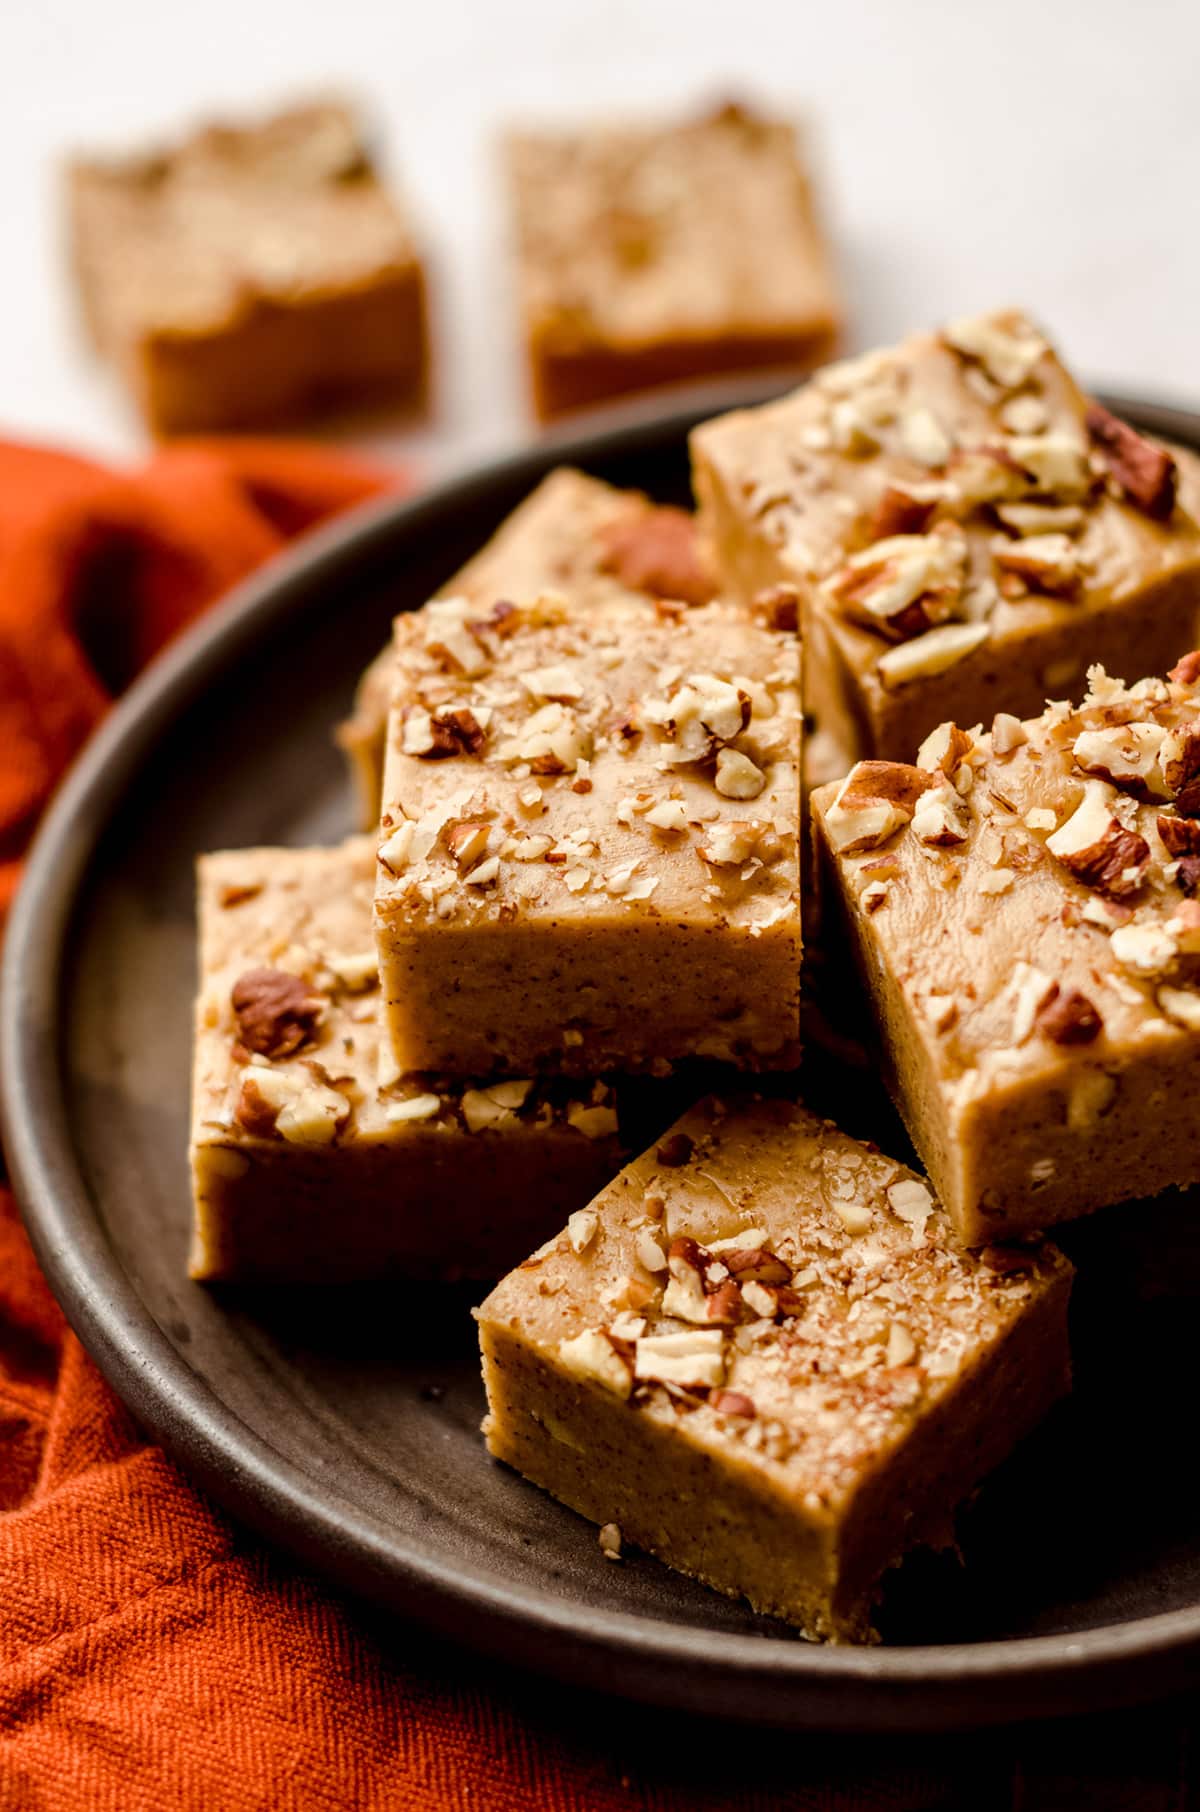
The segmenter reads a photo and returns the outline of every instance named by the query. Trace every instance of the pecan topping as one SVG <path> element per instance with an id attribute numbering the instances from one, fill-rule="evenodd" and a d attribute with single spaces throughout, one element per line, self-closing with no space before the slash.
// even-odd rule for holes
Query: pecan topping
<path id="1" fill-rule="evenodd" d="M 878 847 L 912 820 L 918 800 L 931 783 L 932 776 L 914 765 L 868 759 L 855 764 L 825 816 L 825 829 L 835 854 Z"/>
<path id="2" fill-rule="evenodd" d="M 431 731 L 434 746 L 422 754 L 424 759 L 439 759 L 459 754 L 477 754 L 485 741 L 485 733 L 471 710 L 467 707 L 444 708 L 430 715 Z"/>
<path id="3" fill-rule="evenodd" d="M 601 570 L 610 572 L 632 590 L 661 598 L 681 600 L 698 605 L 710 601 L 716 589 L 699 556 L 693 519 L 687 512 L 671 506 L 656 506 L 633 513 L 605 526 L 598 534 L 602 549 Z"/>
<path id="4" fill-rule="evenodd" d="M 1177 731 L 1167 732 L 1161 742 L 1160 763 L 1166 787 L 1175 796 L 1176 810 L 1184 817 L 1200 816 L 1200 720 L 1194 720 Z"/>
<path id="5" fill-rule="evenodd" d="M 922 497 L 899 485 L 890 484 L 885 489 L 877 504 L 870 520 L 870 534 L 872 541 L 899 536 L 919 535 L 926 529 L 939 500 L 937 496 Z"/>
<path id="6" fill-rule="evenodd" d="M 1163 843 L 1172 857 L 1200 857 L 1200 822 L 1192 818 L 1181 818 L 1160 814 L 1156 820 L 1156 828 Z"/>
<path id="7" fill-rule="evenodd" d="M 687 1134 L 677 1132 L 670 1135 L 657 1146 L 656 1159 L 660 1165 L 671 1168 L 680 1167 L 688 1162 L 694 1150 L 694 1142 Z"/>
<path id="8" fill-rule="evenodd" d="M 753 1281 L 761 1283 L 782 1285 L 791 1283 L 793 1274 L 790 1266 L 775 1253 L 766 1248 L 743 1248 L 730 1251 L 722 1251 L 721 1258 L 733 1277 L 739 1282 Z"/>
<path id="9" fill-rule="evenodd" d="M 707 1295 L 707 1319 L 711 1324 L 735 1325 L 739 1319 L 742 1303 L 741 1292 L 735 1279 L 727 1278 L 718 1284 L 714 1290 Z"/>
<path id="10" fill-rule="evenodd" d="M 262 967 L 245 971 L 232 986 L 231 1001 L 237 1020 L 240 1042 L 249 1050 L 272 1059 L 284 1058 L 295 1053 L 312 1038 L 326 1005 L 326 999 L 297 976 L 277 969 Z"/>
<path id="11" fill-rule="evenodd" d="M 1188 898 L 1195 898 L 1200 892 L 1200 855 L 1189 854 L 1180 858 L 1176 878 L 1181 889 Z"/>
<path id="12" fill-rule="evenodd" d="M 1169 672 L 1168 679 L 1181 685 L 1192 686 L 1200 679 L 1200 650 L 1193 650 L 1182 657 Z"/>
<path id="13" fill-rule="evenodd" d="M 784 583 L 758 594 L 754 600 L 755 613 L 770 627 L 776 630 L 794 632 L 799 628 L 799 598 L 795 588 Z"/>
<path id="14" fill-rule="evenodd" d="M 1112 819 L 1105 835 L 1099 842 L 1084 849 L 1058 857 L 1076 876 L 1102 893 L 1118 899 L 1135 892 L 1140 886 L 1149 857 L 1149 844 L 1138 833 L 1128 830 Z"/>
<path id="15" fill-rule="evenodd" d="M 1175 504 L 1177 485 L 1177 466 L 1170 454 L 1112 414 L 1100 404 L 1094 402 L 1088 405 L 1086 420 L 1088 431 L 1106 462 L 1112 478 L 1130 502 L 1155 520 L 1164 521 L 1170 517 Z"/>
<path id="16" fill-rule="evenodd" d="M 234 1115 L 237 1124 L 252 1137 L 267 1138 L 274 1136 L 279 1110 L 277 1105 L 267 1101 L 253 1077 L 248 1077 L 243 1081 Z"/>
<path id="17" fill-rule="evenodd" d="M 752 1419 L 756 1416 L 756 1408 L 751 1398 L 741 1392 L 721 1388 L 711 1392 L 708 1400 L 711 1408 L 721 1414 Z"/>
<path id="18" fill-rule="evenodd" d="M 1110 796 L 1103 784 L 1093 781 L 1077 811 L 1047 840 L 1046 848 L 1072 873 L 1099 892 L 1117 900 L 1138 890 L 1150 859 L 1149 843 L 1139 834 L 1126 828 L 1111 814 Z"/>
<path id="19" fill-rule="evenodd" d="M 230 908 L 248 901 L 258 896 L 263 890 L 263 883 L 252 883 L 240 884 L 232 883 L 223 885 L 219 892 L 219 903 L 222 908 Z"/>
<path id="20" fill-rule="evenodd" d="M 500 598 L 493 603 L 487 615 L 477 627 L 488 630 L 502 638 L 512 634 L 518 626 L 520 614 L 518 607 L 510 601 Z"/>
<path id="21" fill-rule="evenodd" d="M 1089 999 L 1077 990 L 1061 991 L 1056 983 L 1052 991 L 1038 1009 L 1035 1022 L 1038 1030 L 1052 1042 L 1061 1045 L 1085 1044 L 1094 1041 L 1102 1030 L 1103 1022 L 1101 1015 Z"/>

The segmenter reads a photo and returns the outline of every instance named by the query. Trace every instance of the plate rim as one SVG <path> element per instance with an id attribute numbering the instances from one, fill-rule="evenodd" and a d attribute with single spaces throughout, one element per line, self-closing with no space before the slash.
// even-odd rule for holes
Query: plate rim
<path id="1" fill-rule="evenodd" d="M 579 429 L 546 436 L 407 497 L 376 499 L 307 534 L 239 585 L 154 661 L 110 712 L 58 790 L 31 849 L 9 923 L 0 986 L 0 1119 L 14 1190 L 39 1262 L 74 1332 L 123 1401 L 194 1479 L 233 1515 L 334 1580 L 477 1649 L 628 1697 L 765 1723 L 816 1723 L 844 1730 L 937 1729 L 1055 1713 L 1154 1696 L 1200 1658 L 1200 1604 L 1082 1631 L 970 1643 L 861 1648 L 819 1646 L 789 1637 L 713 1633 L 705 1629 L 514 1588 L 480 1574 L 463 1575 L 404 1539 L 282 1457 L 206 1382 L 158 1326 L 111 1246 L 74 1157 L 59 1060 L 60 953 L 89 864 L 111 818 L 172 718 L 294 611 L 315 607 L 323 588 L 342 571 L 362 576 L 405 535 L 508 482 L 534 484 L 556 463 L 581 465 L 675 441 L 722 408 L 755 405 L 781 392 L 779 379 L 705 387 L 666 410 L 641 405 L 599 412 Z M 1200 413 L 1160 399 L 1107 392 L 1107 406 L 1154 432 L 1200 447 Z"/>

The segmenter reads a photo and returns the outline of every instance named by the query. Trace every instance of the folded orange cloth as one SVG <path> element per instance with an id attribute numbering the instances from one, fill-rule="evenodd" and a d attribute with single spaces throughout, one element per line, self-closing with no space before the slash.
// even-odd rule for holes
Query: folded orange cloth
<path id="1" fill-rule="evenodd" d="M 832 1746 L 811 1735 L 723 1730 L 555 1689 L 443 1650 L 403 1624 L 380 1625 L 230 1525 L 139 1432 L 70 1334 L 38 1270 L 9 1194 L 0 1186 L 0 1812 L 550 1812 L 783 1812 L 811 1808 L 905 1812 L 1033 1804 L 1027 1762 L 996 1736 L 950 1740 L 886 1755 L 864 1743 Z M 60 454 L 0 445 L 0 856 L 10 894 L 25 844 L 59 776 L 103 714 L 110 694 L 220 592 L 311 522 L 395 482 L 340 457 L 293 445 L 241 442 L 173 447 L 138 473 L 118 475 Z M 1186 1725 L 1159 1715 L 1120 1741 L 1114 1719 L 1089 1732 L 1083 1798 L 1054 1797 L 1054 1805 L 1136 1805 L 1144 1812 L 1182 1805 Z M 1053 1786 L 1081 1785 L 1072 1762 L 1049 1770 Z"/>

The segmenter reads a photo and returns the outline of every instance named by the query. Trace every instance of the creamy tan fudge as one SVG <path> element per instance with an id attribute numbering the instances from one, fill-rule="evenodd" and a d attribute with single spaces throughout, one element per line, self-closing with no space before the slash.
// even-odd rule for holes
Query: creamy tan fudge
<path id="1" fill-rule="evenodd" d="M 786 581 L 801 592 L 804 625 L 806 706 L 841 751 L 840 774 L 858 756 L 910 760 L 919 742 L 943 720 L 986 721 L 1000 708 L 1025 718 L 1038 712 L 1046 695 L 1080 697 L 1088 664 L 1098 660 L 1117 673 L 1164 670 L 1195 642 L 1200 603 L 1200 462 L 1143 438 L 1083 395 L 1038 328 L 1011 311 L 967 320 L 827 369 L 791 397 L 706 424 L 693 435 L 693 468 L 702 526 L 716 557 L 722 583 L 743 595 Z"/>
<path id="2" fill-rule="evenodd" d="M 117 367 L 153 429 L 166 434 L 252 426 L 327 405 L 396 399 L 418 403 L 425 392 L 427 355 L 425 281 L 411 230 L 400 203 L 381 186 L 355 115 L 342 104 L 323 103 L 293 108 L 259 124 L 208 126 L 165 152 L 113 160 L 77 160 L 68 173 L 69 222 L 75 271 L 86 317 L 97 349 Z"/>
<path id="3" fill-rule="evenodd" d="M 571 1507 L 684 1572 L 824 1639 L 867 1640 L 880 1576 L 914 1545 L 951 1543 L 954 1509 L 1070 1385 L 1066 1314 L 1072 1267 L 1047 1243 L 969 1253 L 954 1245 L 947 1217 L 914 1173 L 787 1101 L 750 1099 L 739 1104 L 701 1103 L 496 1289 L 478 1311 L 489 1412 L 484 1427 L 491 1452 Z"/>
<path id="4" fill-rule="evenodd" d="M 794 629 L 742 605 L 718 603 L 664 611 L 637 597 L 580 605 L 557 593 L 515 603 L 442 599 L 396 621 L 397 692 L 389 727 L 375 921 L 392 1042 L 401 1067 L 471 1074 L 603 1074 L 608 1069 L 665 1073 L 680 1059 L 704 1055 L 751 1068 L 790 1067 L 797 1058 L 800 933 L 797 836 L 800 742 L 798 647 Z"/>
<path id="5" fill-rule="evenodd" d="M 515 133 L 507 146 L 526 346 L 535 407 L 542 419 L 612 396 L 669 382 L 753 367 L 812 365 L 831 354 L 840 326 L 840 300 L 795 128 L 732 104 L 704 117 L 675 124 L 630 124 Z"/>
<path id="6" fill-rule="evenodd" d="M 614 1097 L 606 1084 L 566 1087 L 517 1078 L 477 1087 L 398 1073 L 382 1034 L 378 974 L 371 936 L 374 842 L 364 836 L 331 850 L 248 849 L 202 857 L 199 864 L 200 984 L 196 1015 L 191 1152 L 195 1213 L 191 1274 L 196 1277 L 338 1282 L 393 1274 L 495 1277 L 609 1179 L 621 1161 Z"/>
<path id="7" fill-rule="evenodd" d="M 1191 654 L 1165 680 L 1146 679 L 1129 688 L 1094 667 L 1083 704 L 1055 703 L 1031 722 L 999 714 L 986 736 L 944 725 L 925 742 L 914 765 L 866 761 L 812 800 L 818 836 L 829 860 L 879 1024 L 890 1082 L 916 1148 L 962 1237 L 973 1243 L 1048 1225 L 1116 1201 L 1200 1181 L 1200 1159 L 1190 1117 L 1200 1083 L 1200 658 Z"/>
<path id="8" fill-rule="evenodd" d="M 504 521 L 489 542 L 446 583 L 440 595 L 492 600 L 507 596 L 522 596 L 546 588 L 561 589 L 581 604 L 636 594 L 692 604 L 708 601 L 717 589 L 699 549 L 692 516 L 679 508 L 654 504 L 641 492 L 620 490 L 571 468 L 558 468 Z M 360 798 L 363 829 L 375 827 L 379 816 L 387 717 L 393 685 L 395 658 L 390 641 L 360 679 L 352 716 L 339 728 L 338 740 L 350 760 Z"/>

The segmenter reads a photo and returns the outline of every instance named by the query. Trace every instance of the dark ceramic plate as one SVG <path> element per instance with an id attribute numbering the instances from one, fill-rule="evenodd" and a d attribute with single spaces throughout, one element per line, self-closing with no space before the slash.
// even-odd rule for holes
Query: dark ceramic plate
<path id="1" fill-rule="evenodd" d="M 373 507 L 308 542 L 239 592 L 155 666 L 108 721 L 67 783 L 38 841 L 8 938 L 3 1055 L 8 1152 L 28 1225 L 51 1283 L 87 1348 L 136 1413 L 228 1509 L 357 1592 L 497 1656 L 632 1697 L 742 1718 L 832 1728 L 945 1727 L 1133 1700 L 1200 1677 L 1200 1526 L 1191 1479 L 1199 1255 L 1194 1205 L 1174 1198 L 1097 1217 L 1072 1233 L 1083 1266 L 1076 1303 L 1077 1394 L 986 1488 L 961 1520 L 965 1564 L 916 1556 L 895 1577 L 883 1609 L 888 1646 L 861 1651 L 818 1648 L 636 1555 L 617 1568 L 602 1560 L 594 1529 L 488 1459 L 477 1431 L 483 1403 L 468 1299 L 458 1294 L 217 1294 L 184 1279 L 189 1204 L 185 1157 L 193 955 L 192 865 L 195 852 L 218 846 L 336 839 L 350 824 L 351 796 L 329 735 L 395 610 L 421 602 L 559 459 L 671 500 L 686 493 L 685 430 L 715 408 L 713 394 L 664 418 L 619 421 L 572 442 L 545 443 L 411 502 Z M 870 1082 L 825 1067 L 822 1091 L 854 1129 L 898 1137 Z M 1116 398 L 1117 408 L 1148 428 L 1200 446 L 1200 417 Z"/>

